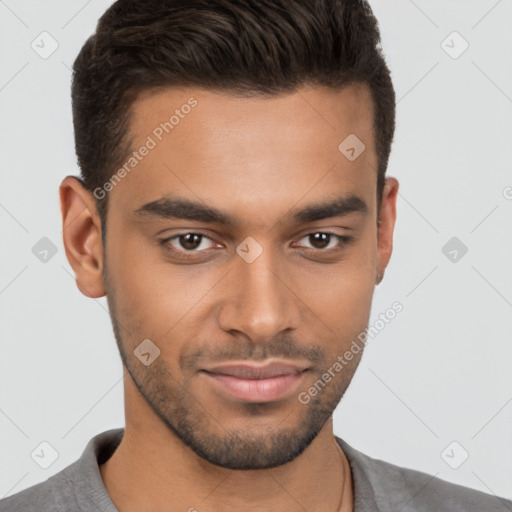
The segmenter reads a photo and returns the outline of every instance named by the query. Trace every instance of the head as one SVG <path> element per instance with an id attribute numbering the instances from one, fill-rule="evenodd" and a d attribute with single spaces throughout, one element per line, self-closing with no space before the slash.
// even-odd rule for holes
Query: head
<path id="1" fill-rule="evenodd" d="M 80 290 L 90 298 L 106 295 L 121 358 L 139 394 L 164 425 L 194 452 L 211 463 L 234 469 L 265 468 L 283 464 L 300 455 L 322 430 L 346 390 L 360 361 L 362 349 L 307 403 L 298 397 L 323 377 L 368 324 L 374 287 L 391 256 L 398 182 L 385 176 L 394 132 L 395 97 L 390 75 L 381 51 L 377 22 L 366 2 L 358 0 L 267 0 L 259 2 L 236 0 L 147 1 L 119 0 L 106 11 L 75 61 L 72 90 L 76 150 L 82 178 L 66 177 L 61 186 L 64 244 Z M 276 383 L 276 391 L 265 399 L 232 394 L 229 381 L 216 371 L 227 363 L 265 364 L 270 361 L 291 364 L 298 372 Z"/>

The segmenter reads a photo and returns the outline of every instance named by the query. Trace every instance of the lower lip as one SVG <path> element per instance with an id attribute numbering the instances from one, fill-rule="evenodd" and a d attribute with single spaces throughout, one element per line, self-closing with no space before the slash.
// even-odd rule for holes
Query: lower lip
<path id="1" fill-rule="evenodd" d="M 277 376 L 263 379 L 248 379 L 240 378 L 229 375 L 225 375 L 207 372 L 203 372 L 219 389 L 237 399 L 248 402 L 269 402 L 279 400 L 285 398 L 292 393 L 298 386 L 303 377 L 304 372 L 294 374 Z"/>

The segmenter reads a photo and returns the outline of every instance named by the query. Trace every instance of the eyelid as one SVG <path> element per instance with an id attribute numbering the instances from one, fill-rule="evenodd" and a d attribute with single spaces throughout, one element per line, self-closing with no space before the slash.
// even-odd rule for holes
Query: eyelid
<path id="1" fill-rule="evenodd" d="M 209 249 L 197 250 L 192 250 L 178 249 L 170 245 L 170 241 L 177 239 L 182 236 L 193 234 L 201 236 L 201 243 L 205 238 L 214 244 L 218 245 L 222 245 L 209 236 L 202 233 L 198 231 L 184 231 L 162 239 L 161 238 L 159 243 L 165 247 L 173 251 L 187 254 L 191 254 L 204 252 Z"/>
<path id="2" fill-rule="evenodd" d="M 345 235 L 336 233 L 332 231 L 326 230 L 320 230 L 309 232 L 299 237 L 297 240 L 301 240 L 309 236 L 320 233 L 329 235 L 333 237 L 338 240 L 338 247 L 333 247 L 329 249 L 324 249 L 306 248 L 314 251 L 325 252 L 329 252 L 330 250 L 334 250 L 338 249 L 341 245 L 347 244 L 353 241 L 353 237 L 349 235 Z"/>

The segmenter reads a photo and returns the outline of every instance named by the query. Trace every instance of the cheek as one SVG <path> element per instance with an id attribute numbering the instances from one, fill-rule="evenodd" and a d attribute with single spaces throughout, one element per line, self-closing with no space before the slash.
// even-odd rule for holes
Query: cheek
<path id="1" fill-rule="evenodd" d="M 184 326 L 202 310 L 201 303 L 208 303 L 208 293 L 220 278 L 225 270 L 189 265 L 175 266 L 165 259 L 164 251 L 139 238 L 124 236 L 122 245 L 113 238 L 107 241 L 107 266 L 111 289 L 109 293 L 115 293 L 115 300 L 119 321 L 132 326 L 133 338 L 147 337 L 159 341 L 162 346 L 167 345 L 169 339 L 174 339 Z"/>
<path id="2" fill-rule="evenodd" d="M 107 237 L 106 263 L 107 267 L 109 287 L 108 294 L 115 293 L 115 302 L 120 322 L 125 322 L 137 328 L 137 332 L 132 335 L 149 337 L 152 333 L 165 332 L 172 324 L 174 307 L 173 300 L 180 301 L 174 292 L 170 292 L 174 287 L 172 282 L 162 280 L 161 273 L 163 269 L 158 267 L 154 259 L 153 251 L 148 250 L 148 244 L 126 234 L 119 240 L 112 234 L 116 232 L 113 226 Z"/>
<path id="3" fill-rule="evenodd" d="M 297 274 L 294 280 L 298 296 L 318 314 L 333 331 L 338 332 L 341 327 L 358 326 L 366 326 L 369 317 L 376 276 L 376 246 L 370 239 L 366 244 L 361 243 L 358 247 L 348 253 L 346 258 L 334 265 L 309 267 Z"/>
<path id="4" fill-rule="evenodd" d="M 311 339 L 324 340 L 327 361 L 334 362 L 338 356 L 344 354 L 358 337 L 367 328 L 370 316 L 372 299 L 375 285 L 375 254 L 372 250 L 372 242 L 369 240 L 367 245 L 351 253 L 344 261 L 332 266 L 326 266 L 322 272 L 309 273 L 297 279 L 296 283 L 300 286 L 298 294 L 311 309 L 315 313 L 309 317 L 308 325 L 304 326 Z"/>
<path id="5" fill-rule="evenodd" d="M 373 280 L 368 279 L 368 275 L 346 274 L 341 272 L 337 275 L 331 275 L 325 282 L 317 278 L 314 283 L 316 287 L 322 287 L 315 293 L 309 292 L 304 301 L 315 311 L 329 329 L 327 332 L 334 336 L 345 338 L 349 333 L 353 334 L 357 330 L 366 327 L 369 317 L 373 292 Z"/>

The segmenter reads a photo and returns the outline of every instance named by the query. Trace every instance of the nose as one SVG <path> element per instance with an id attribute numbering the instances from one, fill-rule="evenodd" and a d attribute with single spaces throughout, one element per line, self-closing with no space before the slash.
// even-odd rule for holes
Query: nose
<path id="1" fill-rule="evenodd" d="M 241 331 L 255 344 L 264 343 L 283 331 L 290 331 L 298 328 L 301 310 L 301 303 L 293 289 L 293 280 L 289 271 L 285 269 L 285 262 L 279 266 L 268 250 L 264 250 L 256 260 L 250 263 L 237 256 L 232 268 L 223 284 L 223 300 L 220 307 L 218 319 L 221 328 L 227 332 Z"/>

